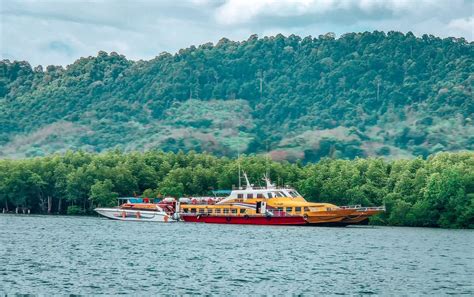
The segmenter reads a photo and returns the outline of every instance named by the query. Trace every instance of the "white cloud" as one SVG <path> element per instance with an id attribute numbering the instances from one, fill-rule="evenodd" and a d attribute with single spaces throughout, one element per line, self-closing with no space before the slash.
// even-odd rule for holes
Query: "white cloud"
<path id="1" fill-rule="evenodd" d="M 337 11 L 338 13 L 349 14 L 369 14 L 379 12 L 385 12 L 393 15 L 410 14 L 410 15 L 427 13 L 427 17 L 431 17 L 434 11 L 441 9 L 451 9 L 454 7 L 465 5 L 463 0 L 375 0 L 263 0 L 259 1 L 251 0 L 228 0 L 225 4 L 218 8 L 215 15 L 216 20 L 222 24 L 228 25 L 245 23 L 256 19 L 263 16 L 290 17 L 301 16 L 311 14 L 318 16 Z M 446 10 L 438 12 L 444 14 Z"/>
<path id="2" fill-rule="evenodd" d="M 457 34 L 461 33 L 461 36 L 465 36 L 467 39 L 472 40 L 474 39 L 474 17 L 470 17 L 468 18 L 462 18 L 451 20 L 448 25 L 448 29 L 453 33 L 451 34 Z"/>
<path id="3" fill-rule="evenodd" d="M 180 1 L 124 0 L 119 1 L 109 0 L 88 1 L 84 0 L 50 0 L 46 1 L 11 0 L 0 2 L 0 58 L 27 60 L 33 65 L 42 64 L 68 64 L 82 56 L 96 55 L 99 50 L 116 51 L 132 59 L 150 59 L 164 51 L 174 52 L 182 48 L 207 42 L 216 42 L 223 37 L 235 40 L 242 40 L 253 34 L 263 35 L 279 33 L 317 36 L 330 31 L 339 34 L 362 31 L 383 30 L 411 31 L 418 35 L 426 33 L 442 37 L 453 36 L 473 40 L 473 1 L 467 0 L 295 0 L 199 0 Z"/>

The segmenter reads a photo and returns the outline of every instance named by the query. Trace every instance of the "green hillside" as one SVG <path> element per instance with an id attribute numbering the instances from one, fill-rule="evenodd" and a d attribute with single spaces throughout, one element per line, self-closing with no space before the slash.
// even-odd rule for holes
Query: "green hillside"
<path id="1" fill-rule="evenodd" d="M 131 61 L 116 53 L 99 52 L 97 57 L 82 58 L 64 68 L 55 66 L 33 68 L 26 62 L 3 60 L 0 64 L 0 158 L 40 156 L 75 148 L 96 152 L 118 147 L 126 151 L 160 149 L 167 151 L 189 150 L 210 152 L 219 155 L 235 155 L 238 150 L 247 153 L 265 152 L 269 146 L 273 159 L 316 161 L 322 157 L 351 158 L 358 156 L 382 156 L 386 158 L 409 158 L 413 156 L 425 156 L 440 151 L 474 150 L 474 100 L 472 92 L 474 81 L 474 42 L 453 38 L 443 39 L 426 35 L 420 38 L 396 32 L 348 33 L 336 39 L 332 34 L 317 37 L 278 36 L 259 38 L 252 36 L 246 41 L 238 42 L 222 39 L 216 44 L 204 44 L 198 47 L 192 46 L 175 54 L 163 53 L 149 61 Z"/>

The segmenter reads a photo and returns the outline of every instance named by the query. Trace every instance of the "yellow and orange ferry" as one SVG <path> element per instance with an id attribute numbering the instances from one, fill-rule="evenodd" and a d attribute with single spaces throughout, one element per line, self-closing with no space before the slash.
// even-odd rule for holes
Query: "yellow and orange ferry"
<path id="1" fill-rule="evenodd" d="M 245 172 L 246 187 L 232 190 L 228 197 L 221 200 L 209 197 L 199 198 L 181 198 L 177 204 L 177 212 L 182 220 L 189 222 L 240 224 L 289 225 L 334 225 L 343 226 L 353 224 L 359 224 L 367 220 L 371 216 L 385 211 L 385 207 L 371 207 L 351 206 L 339 207 L 333 204 L 308 202 L 305 198 L 294 189 L 289 187 L 275 187 L 265 175 L 266 187 L 255 187 L 251 185 Z"/>

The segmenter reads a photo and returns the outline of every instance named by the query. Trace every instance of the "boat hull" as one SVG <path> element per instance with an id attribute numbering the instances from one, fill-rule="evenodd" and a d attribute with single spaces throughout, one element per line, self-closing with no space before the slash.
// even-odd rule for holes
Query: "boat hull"
<path id="1" fill-rule="evenodd" d="M 139 221 L 162 222 L 164 223 L 174 221 L 168 214 L 164 212 L 145 210 L 117 209 L 119 208 L 97 208 L 93 210 L 103 216 L 107 218 L 115 220 L 128 221 Z"/>
<path id="2" fill-rule="evenodd" d="M 342 221 L 349 215 L 354 211 L 352 210 L 343 209 L 339 209 L 337 210 L 323 211 L 309 212 L 304 215 L 304 217 L 309 224 L 314 225 L 319 224 L 323 224 L 338 223 Z"/>
<path id="3" fill-rule="evenodd" d="M 307 224 L 307 223 L 302 216 L 219 216 L 211 215 L 213 216 L 201 215 L 182 215 L 181 217 L 183 221 L 188 222 L 198 223 L 221 224 L 233 224 L 256 225 L 303 225 Z"/>
<path id="4" fill-rule="evenodd" d="M 376 215 L 383 212 L 382 210 L 378 209 L 370 209 L 366 210 L 359 210 L 352 213 L 341 221 L 341 222 L 346 224 L 349 225 L 360 225 L 367 224 L 369 217 Z"/>

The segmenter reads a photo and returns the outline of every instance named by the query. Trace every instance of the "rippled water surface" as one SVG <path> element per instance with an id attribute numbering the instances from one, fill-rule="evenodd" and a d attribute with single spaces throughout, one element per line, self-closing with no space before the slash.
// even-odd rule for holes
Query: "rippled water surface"
<path id="1" fill-rule="evenodd" d="M 470 230 L 456 230 L 380 227 L 348 227 L 344 228 L 217 225 L 182 223 L 162 224 L 158 223 L 124 222 L 91 217 L 29 216 L 0 215 L 0 292 L 48 294 L 53 293 L 88 294 L 142 294 L 146 293 L 189 294 L 195 293 L 236 295 L 249 294 L 272 294 L 276 295 L 297 294 L 345 294 L 416 295 L 474 294 L 474 232 Z"/>

